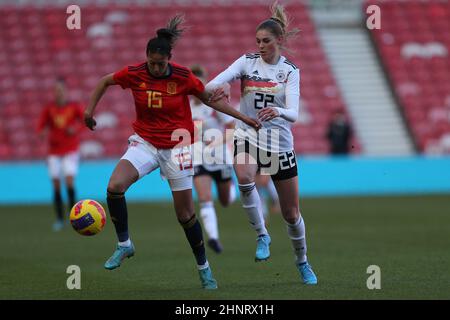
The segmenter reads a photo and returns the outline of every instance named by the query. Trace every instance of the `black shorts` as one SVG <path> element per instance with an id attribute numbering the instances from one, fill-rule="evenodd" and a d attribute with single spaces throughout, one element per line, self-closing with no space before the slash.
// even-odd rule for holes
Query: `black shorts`
<path id="1" fill-rule="evenodd" d="M 251 144 L 246 139 L 243 145 L 237 145 L 237 141 L 235 138 L 234 143 L 234 157 L 236 157 L 238 153 L 247 153 L 251 155 L 253 159 L 255 159 L 259 169 L 262 174 L 270 174 L 273 181 L 274 180 L 286 180 L 298 176 L 297 169 L 296 155 L 294 151 L 282 152 L 277 154 L 263 150 Z"/>
<path id="2" fill-rule="evenodd" d="M 203 166 L 202 165 L 198 165 L 194 167 L 194 178 L 201 175 L 208 175 L 213 178 L 216 183 L 225 182 L 230 181 L 232 178 L 233 167 L 230 165 L 224 166 L 222 169 L 211 171 L 207 169 Z"/>

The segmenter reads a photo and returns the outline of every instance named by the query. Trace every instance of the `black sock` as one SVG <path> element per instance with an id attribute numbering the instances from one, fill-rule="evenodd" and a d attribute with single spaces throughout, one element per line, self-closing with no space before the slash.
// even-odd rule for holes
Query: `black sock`
<path id="1" fill-rule="evenodd" d="M 183 228 L 187 238 L 195 256 L 198 265 L 204 265 L 206 262 L 206 257 L 201 226 L 194 214 L 188 221 L 184 222 L 179 221 Z"/>
<path id="2" fill-rule="evenodd" d="M 107 194 L 107 202 L 111 219 L 115 227 L 116 232 L 119 242 L 123 242 L 129 239 L 128 228 L 128 215 L 126 201 L 124 193 L 116 193 L 108 191 Z"/>
<path id="3" fill-rule="evenodd" d="M 70 207 L 71 209 L 75 204 L 76 200 L 75 199 L 75 189 L 72 187 L 68 187 L 67 189 L 69 201 Z"/>
<path id="4" fill-rule="evenodd" d="M 63 211 L 63 204 L 61 194 L 59 190 L 55 190 L 54 193 L 54 206 L 58 220 L 64 220 Z"/>

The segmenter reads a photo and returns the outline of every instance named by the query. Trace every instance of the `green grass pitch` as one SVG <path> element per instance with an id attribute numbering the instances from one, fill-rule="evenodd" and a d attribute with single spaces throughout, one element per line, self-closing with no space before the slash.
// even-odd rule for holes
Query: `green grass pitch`
<path id="1" fill-rule="evenodd" d="M 219 286 L 214 292 L 201 290 L 193 256 L 181 228 L 177 221 L 171 203 L 129 204 L 129 227 L 136 249 L 135 257 L 125 260 L 121 267 L 112 271 L 104 270 L 103 264 L 113 251 L 116 241 L 112 223 L 108 218 L 104 232 L 94 237 L 82 237 L 69 227 L 59 233 L 52 232 L 53 210 L 51 206 L 0 206 L 2 244 L 0 270 L 0 299 L 276 299 L 450 299 L 450 196 L 439 196 L 300 199 L 300 203 L 307 227 L 308 257 L 318 276 L 319 283 L 316 287 L 303 286 L 293 263 L 293 254 L 281 215 L 271 214 L 268 227 L 272 237 L 271 257 L 267 262 L 254 263 L 255 234 L 248 224 L 246 216 L 238 202 L 226 210 L 217 206 L 224 252 L 218 256 L 207 248 L 208 257 Z M 67 275 L 66 270 L 69 265 L 78 265 L 81 269 L 81 290 L 68 290 L 66 286 Z M 378 265 L 381 269 L 381 290 L 369 290 L 366 286 L 368 265 Z"/>

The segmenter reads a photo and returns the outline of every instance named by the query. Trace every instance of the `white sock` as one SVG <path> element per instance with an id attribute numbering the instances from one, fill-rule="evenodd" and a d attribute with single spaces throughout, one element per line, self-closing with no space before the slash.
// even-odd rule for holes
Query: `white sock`
<path id="1" fill-rule="evenodd" d="M 273 182 L 271 178 L 267 186 L 267 190 L 270 198 L 272 202 L 272 203 L 276 203 L 279 200 L 277 191 Z"/>
<path id="2" fill-rule="evenodd" d="M 263 190 L 261 190 L 261 188 L 257 186 L 256 188 L 258 192 L 259 196 L 261 200 L 261 211 L 263 215 L 264 218 L 267 218 L 269 211 L 267 205 L 266 197 L 264 194 Z"/>
<path id="3" fill-rule="evenodd" d="M 286 222 L 287 226 L 287 230 L 289 237 L 291 240 L 294 251 L 296 258 L 296 263 L 302 263 L 307 261 L 306 253 L 307 251 L 306 238 L 305 229 L 305 225 L 303 220 L 301 216 L 300 216 L 298 221 L 294 224 L 290 224 Z"/>
<path id="4" fill-rule="evenodd" d="M 209 266 L 208 260 L 206 260 L 205 264 L 198 264 L 197 267 L 198 270 L 202 270 L 208 268 Z"/>
<path id="5" fill-rule="evenodd" d="M 218 225 L 216 213 L 213 202 L 209 201 L 210 202 L 204 202 L 200 203 L 200 215 L 202 219 L 203 223 L 203 226 L 207 235 L 208 235 L 208 239 L 218 239 L 219 237 Z"/>
<path id="6" fill-rule="evenodd" d="M 266 219 L 268 215 L 269 211 L 265 197 L 261 196 L 261 210 L 264 217 Z"/>
<path id="7" fill-rule="evenodd" d="M 208 268 L 209 266 L 209 264 L 207 260 L 206 263 L 202 265 L 197 265 L 198 270 L 202 270 Z"/>
<path id="8" fill-rule="evenodd" d="M 250 223 L 258 235 L 268 234 L 267 230 L 265 226 L 264 218 L 262 214 L 261 201 L 254 182 L 249 184 L 239 184 L 239 187 L 241 195 L 241 199 L 243 206 L 247 213 Z"/>
<path id="9" fill-rule="evenodd" d="M 123 247 L 127 247 L 131 246 L 131 242 L 129 238 L 128 240 L 127 240 L 123 242 L 118 242 L 119 246 Z"/>
<path id="10" fill-rule="evenodd" d="M 235 184 L 232 182 L 230 186 L 230 195 L 229 200 L 230 204 L 234 202 L 236 199 L 237 194 L 236 193 Z"/>

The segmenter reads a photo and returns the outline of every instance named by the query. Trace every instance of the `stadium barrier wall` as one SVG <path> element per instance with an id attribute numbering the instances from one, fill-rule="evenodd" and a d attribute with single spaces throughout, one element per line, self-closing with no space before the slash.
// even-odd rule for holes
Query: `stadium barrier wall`
<path id="1" fill-rule="evenodd" d="M 428 157 L 422 156 L 403 158 L 325 157 L 304 157 L 298 156 L 300 196 L 308 197 L 339 196 L 401 195 L 416 194 L 441 194 L 450 193 L 450 156 L 436 157 Z M 52 190 L 45 161 L 38 162 L 6 162 L 0 163 L 0 204 L 47 204 L 52 202 Z M 109 177 L 113 170 L 118 160 L 104 160 L 100 161 L 85 161 L 81 163 L 76 182 L 77 192 L 77 199 L 94 199 L 104 202 L 106 198 L 106 189 Z M 127 201 L 164 201 L 171 200 L 171 195 L 169 187 L 166 181 L 162 180 L 157 170 L 133 185 L 127 193 Z"/>

